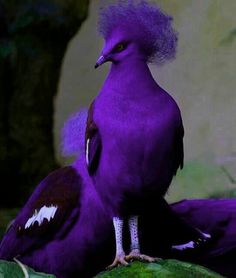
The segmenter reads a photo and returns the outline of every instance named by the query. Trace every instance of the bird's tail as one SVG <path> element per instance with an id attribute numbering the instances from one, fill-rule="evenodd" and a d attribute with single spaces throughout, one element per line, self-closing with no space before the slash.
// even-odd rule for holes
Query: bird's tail
<path id="1" fill-rule="evenodd" d="M 68 157 L 77 156 L 84 152 L 85 136 L 86 123 L 87 119 L 88 109 L 86 108 L 82 108 L 77 112 L 71 115 L 65 122 L 61 132 L 61 148 L 60 146 L 62 156 L 64 157 Z"/>

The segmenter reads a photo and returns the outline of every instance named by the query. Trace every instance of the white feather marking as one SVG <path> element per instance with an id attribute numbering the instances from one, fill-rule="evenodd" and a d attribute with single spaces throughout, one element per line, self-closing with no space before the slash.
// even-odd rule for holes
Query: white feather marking
<path id="1" fill-rule="evenodd" d="M 181 251 L 186 249 L 191 248 L 193 249 L 194 247 L 194 242 L 192 241 L 189 242 L 185 244 L 177 245 L 172 246 L 172 249 L 176 249 Z"/>
<path id="2" fill-rule="evenodd" d="M 47 219 L 48 221 L 48 222 L 52 219 L 53 219 L 58 208 L 59 207 L 55 206 L 51 205 L 50 207 L 45 206 L 41 207 L 39 211 L 35 210 L 35 211 L 32 217 L 29 218 L 25 225 L 25 229 L 29 228 L 36 222 L 38 222 L 39 226 L 43 223 L 44 219 Z"/>
<path id="3" fill-rule="evenodd" d="M 202 232 L 202 234 L 206 239 L 210 239 L 211 237 L 211 235 L 206 233 Z"/>
<path id="4" fill-rule="evenodd" d="M 89 164 L 89 145 L 90 139 L 87 139 L 86 146 L 86 161 L 88 167 Z"/>

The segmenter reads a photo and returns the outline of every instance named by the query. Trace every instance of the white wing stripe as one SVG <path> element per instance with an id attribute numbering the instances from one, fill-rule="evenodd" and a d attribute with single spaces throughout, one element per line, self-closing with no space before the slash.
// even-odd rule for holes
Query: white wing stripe
<path id="1" fill-rule="evenodd" d="M 88 167 L 89 164 L 89 145 L 90 139 L 87 139 L 86 146 L 86 161 Z"/>
<path id="2" fill-rule="evenodd" d="M 39 226 L 43 223 L 44 219 L 47 219 L 48 221 L 48 222 L 52 219 L 53 219 L 58 208 L 58 206 L 54 206 L 52 205 L 49 207 L 45 206 L 41 207 L 39 211 L 35 210 L 34 214 L 28 220 L 25 225 L 25 229 L 30 228 L 31 225 L 32 227 L 34 223 L 37 222 L 38 222 Z"/>
<path id="3" fill-rule="evenodd" d="M 195 242 L 191 241 L 185 244 L 178 245 L 174 245 L 173 244 L 172 249 L 176 249 L 181 251 L 185 249 L 191 248 L 192 250 L 194 247 L 194 243 Z"/>

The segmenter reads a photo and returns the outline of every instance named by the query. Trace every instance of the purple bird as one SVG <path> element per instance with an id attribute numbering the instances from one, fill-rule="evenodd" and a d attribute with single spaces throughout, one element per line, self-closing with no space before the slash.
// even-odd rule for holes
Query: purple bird
<path id="1" fill-rule="evenodd" d="M 9 228 L 0 245 L 0 258 L 11 260 L 15 257 L 36 270 L 55 274 L 58 278 L 77 277 L 90 277 L 105 267 L 112 260 L 114 243 L 116 245 L 116 257 L 110 268 L 120 264 L 127 265 L 129 260 L 139 259 L 151 262 L 155 260 L 158 247 L 152 252 L 153 257 L 142 254 L 139 250 L 150 250 L 147 237 L 140 241 L 138 234 L 138 225 L 142 219 L 140 230 L 145 235 L 156 232 L 154 220 L 158 211 L 173 222 L 186 228 L 195 240 L 206 239 L 207 235 L 189 226 L 175 215 L 164 201 L 163 197 L 179 167 L 183 168 L 183 127 L 180 111 L 174 99 L 156 83 L 149 70 L 147 63 L 152 62 L 159 65 L 175 57 L 177 36 L 171 26 L 171 18 L 165 14 L 156 6 L 143 1 L 137 4 L 132 1 L 121 3 L 103 8 L 100 14 L 99 29 L 106 42 L 95 68 L 108 61 L 112 62 L 111 70 L 99 94 L 90 107 L 85 130 L 84 151 L 73 165 L 58 170 L 52 173 L 41 182 Z M 131 238 L 130 254 L 125 255 L 122 233 L 124 220 L 127 220 Z M 115 243 L 112 236 L 112 219 L 115 229 Z M 175 247 L 180 250 L 184 245 L 180 241 Z M 151 244 L 156 242 L 153 235 Z"/>
<path id="2" fill-rule="evenodd" d="M 90 106 L 86 130 L 86 161 L 89 173 L 97 191 L 113 220 L 116 242 L 116 254 L 115 259 L 109 268 L 114 267 L 119 264 L 127 265 L 130 260 L 139 259 L 153 263 L 155 258 L 141 253 L 138 232 L 138 217 L 143 213 L 150 202 L 157 202 L 166 193 L 171 182 L 178 169 L 183 167 L 183 141 L 184 131 L 179 107 L 171 96 L 162 88 L 156 82 L 152 76 L 147 64 L 152 63 L 159 65 L 175 57 L 177 41 L 177 35 L 171 25 L 172 18 L 160 10 L 156 5 L 152 5 L 145 1 L 120 1 L 116 4 L 103 8 L 100 13 L 99 30 L 105 40 L 105 45 L 97 62 L 95 68 L 108 61 L 112 62 L 111 68 L 99 94 Z M 123 246 L 122 232 L 125 218 L 127 219 L 131 238 L 130 254 L 125 254 Z M 199 237 L 205 238 L 204 234 L 199 231 Z"/>
<path id="3" fill-rule="evenodd" d="M 57 170 L 48 175 L 37 187 L 30 198 L 10 226 L 0 244 L 0 259 L 11 260 L 15 258 L 22 263 L 33 268 L 37 271 L 54 274 L 58 278 L 91 277 L 103 269 L 109 260 L 113 248 L 111 239 L 112 229 L 112 223 L 87 173 L 86 166 L 82 158 L 73 165 L 65 167 Z M 103 259 L 99 260 L 102 252 L 104 252 Z"/>

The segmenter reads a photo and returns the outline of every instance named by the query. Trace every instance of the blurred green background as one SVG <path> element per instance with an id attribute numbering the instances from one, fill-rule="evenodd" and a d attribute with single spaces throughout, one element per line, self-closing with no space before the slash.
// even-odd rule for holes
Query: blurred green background
<path id="1" fill-rule="evenodd" d="M 0 173 L 1 177 L 0 196 L 0 207 L 12 207 L 11 211 L 0 209 L 0 223 L 4 226 L 15 213 L 15 207 L 20 207 L 40 180 L 52 170 L 68 163 L 68 159 L 63 158 L 60 153 L 60 132 L 64 122 L 70 114 L 89 104 L 99 91 L 109 68 L 108 64 L 95 71 L 93 66 L 102 48 L 103 42 L 96 32 L 97 13 L 100 3 L 107 3 L 112 1 L 44 0 L 10 0 L 0 0 L 0 142 Z M 235 14 L 236 0 L 177 0 L 160 0 L 156 2 L 174 18 L 174 25 L 179 34 L 178 52 L 176 60 L 159 68 L 149 66 L 157 82 L 173 96 L 181 108 L 185 129 L 185 167 L 174 180 L 167 197 L 170 202 L 185 198 L 235 196 L 236 182 L 236 83 L 236 19 Z"/>

